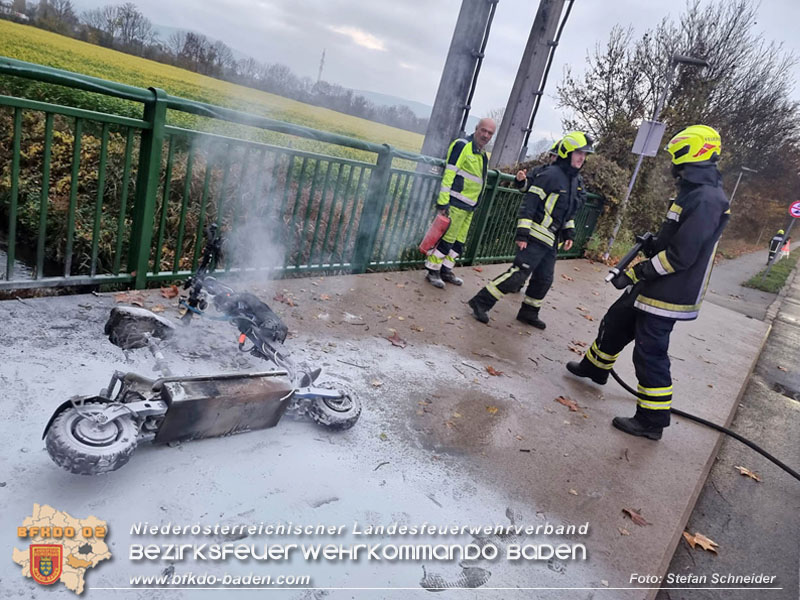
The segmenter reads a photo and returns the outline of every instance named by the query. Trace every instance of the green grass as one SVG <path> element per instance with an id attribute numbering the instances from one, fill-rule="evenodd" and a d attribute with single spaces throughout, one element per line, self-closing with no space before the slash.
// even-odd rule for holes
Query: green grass
<path id="1" fill-rule="evenodd" d="M 761 290 L 766 292 L 775 293 L 779 292 L 785 283 L 788 277 L 795 265 L 800 255 L 800 250 L 795 250 L 786 258 L 778 260 L 772 267 L 766 277 L 762 279 L 765 269 L 742 284 L 743 286 Z"/>

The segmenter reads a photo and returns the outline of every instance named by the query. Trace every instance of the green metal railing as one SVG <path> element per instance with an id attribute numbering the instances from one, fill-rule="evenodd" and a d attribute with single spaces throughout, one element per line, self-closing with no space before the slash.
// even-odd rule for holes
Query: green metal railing
<path id="1" fill-rule="evenodd" d="M 228 241 L 225 270 L 259 270 L 275 277 L 307 272 L 350 273 L 422 265 L 423 258 L 416 247 L 435 213 L 435 203 L 443 160 L 221 107 L 170 96 L 154 87 L 148 90 L 0 57 L 0 76 L 14 76 L 142 103 L 143 118 L 137 119 L 10 96 L 0 96 L 0 204 L 7 241 L 5 271 L 0 289 L 111 283 L 125 283 L 140 288 L 150 283 L 184 278 L 197 267 L 207 223 L 220 223 Z M 522 194 L 501 185 L 512 177 L 491 170 L 485 197 L 474 218 L 462 264 L 509 261 L 513 256 L 515 220 Z M 232 124 L 257 132 L 269 131 L 332 145 L 333 153 L 350 152 L 353 158 L 330 155 L 251 139 L 168 125 L 170 111 L 193 114 L 211 123 Z M 561 256 L 579 256 L 599 214 L 600 204 L 592 201 L 577 217 L 579 235 L 573 250 Z M 33 272 L 29 278 L 15 272 L 17 249 L 32 253 Z"/>

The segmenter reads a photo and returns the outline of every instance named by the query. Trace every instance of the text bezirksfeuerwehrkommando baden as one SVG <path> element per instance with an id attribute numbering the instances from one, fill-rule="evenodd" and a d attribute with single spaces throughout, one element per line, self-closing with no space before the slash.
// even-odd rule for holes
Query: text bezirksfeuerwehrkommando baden
<path id="1" fill-rule="evenodd" d="M 583 543 L 548 544 L 544 536 L 587 536 L 589 529 L 588 522 L 581 525 L 558 525 L 547 522 L 535 525 L 470 525 L 402 524 L 395 522 L 385 525 L 365 525 L 356 521 L 351 525 L 302 524 L 287 522 L 248 524 L 153 524 L 142 522 L 133 524 L 130 531 L 132 536 L 166 537 L 185 536 L 221 536 L 235 540 L 250 536 L 301 537 L 325 537 L 344 536 L 373 538 L 369 543 L 299 543 L 274 542 L 263 544 L 251 544 L 226 542 L 202 543 L 130 544 L 129 559 L 133 561 L 224 561 L 228 560 L 289 561 L 297 553 L 307 561 L 357 561 L 361 559 L 381 561 L 426 560 L 467 560 L 503 558 L 510 561 L 559 559 L 564 560 L 587 560 L 587 549 Z M 391 543 L 394 538 L 471 536 L 474 541 L 463 544 L 449 540 L 436 543 Z M 495 544 L 488 536 L 505 536 Z M 533 544 L 527 536 L 543 536 Z"/>

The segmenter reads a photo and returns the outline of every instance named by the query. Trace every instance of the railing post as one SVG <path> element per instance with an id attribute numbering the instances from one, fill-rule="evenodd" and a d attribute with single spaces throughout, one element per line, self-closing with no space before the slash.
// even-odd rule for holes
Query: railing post
<path id="1" fill-rule="evenodd" d="M 469 237 L 467 247 L 464 253 L 462 263 L 463 266 L 472 266 L 487 226 L 489 215 L 492 209 L 501 179 L 499 171 L 493 170 L 488 173 L 487 188 L 484 193 L 484 198 L 479 205 L 477 217 L 474 227 L 474 234 Z"/>
<path id="2" fill-rule="evenodd" d="M 393 149 L 385 143 L 384 148 L 378 155 L 376 165 L 371 175 L 362 211 L 359 220 L 354 249 L 354 255 L 351 267 L 351 273 L 362 273 L 367 270 L 381 224 L 380 220 L 389 190 Z"/>
<path id="3" fill-rule="evenodd" d="M 153 229 L 156 199 L 159 181 L 167 104 L 167 93 L 157 88 L 150 88 L 154 98 L 145 105 L 143 119 L 149 123 L 150 127 L 142 131 L 133 212 L 128 269 L 134 275 L 134 285 L 138 290 L 145 287 L 153 234 Z"/>

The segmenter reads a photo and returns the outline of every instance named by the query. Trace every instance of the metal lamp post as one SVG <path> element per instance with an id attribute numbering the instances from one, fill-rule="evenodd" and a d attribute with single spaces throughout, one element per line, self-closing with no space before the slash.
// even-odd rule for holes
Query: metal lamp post
<path id="1" fill-rule="evenodd" d="M 647 148 L 651 146 L 652 139 L 655 131 L 659 132 L 657 141 L 660 145 L 660 137 L 663 133 L 663 129 L 657 121 L 666 99 L 676 68 L 678 64 L 686 64 L 704 67 L 710 66 L 708 62 L 702 59 L 685 56 L 675 53 L 671 57 L 665 85 L 659 97 L 651 120 L 651 125 L 643 139 L 643 145 L 629 183 L 625 196 L 619 206 L 617 219 L 610 238 L 603 258 L 607 259 L 611 249 L 622 223 L 627 203 L 633 188 Z"/>
<path id="2" fill-rule="evenodd" d="M 740 182 L 743 174 L 745 172 L 753 173 L 757 173 L 758 171 L 754 169 L 749 168 L 745 166 L 741 166 L 739 174 L 735 185 L 733 191 L 729 200 L 730 204 L 732 204 L 734 198 Z"/>

